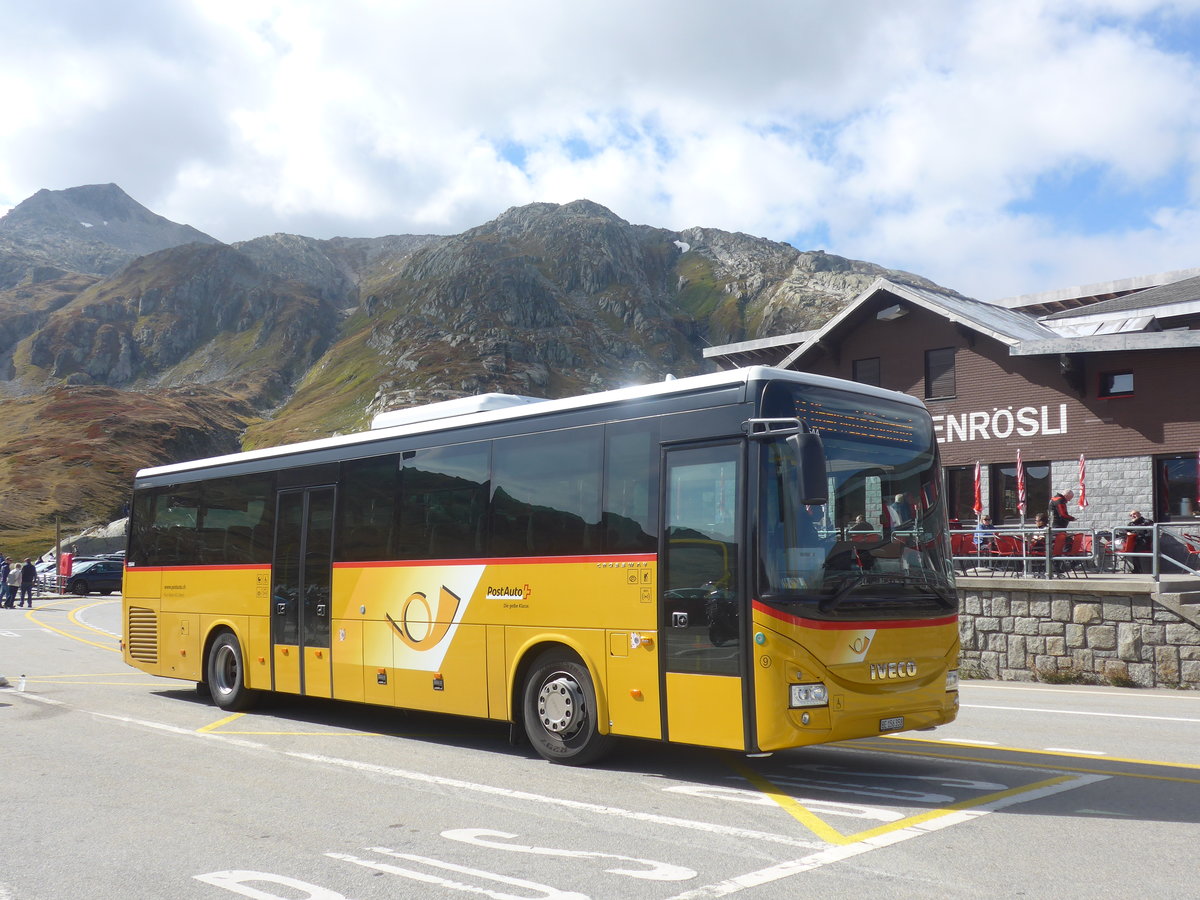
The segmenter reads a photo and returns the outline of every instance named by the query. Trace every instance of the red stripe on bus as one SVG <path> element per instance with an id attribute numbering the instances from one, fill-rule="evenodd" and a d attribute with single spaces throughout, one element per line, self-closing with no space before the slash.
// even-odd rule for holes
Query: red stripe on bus
<path id="1" fill-rule="evenodd" d="M 335 568 L 416 567 L 484 565 L 488 566 L 511 565 L 535 565 L 573 563 L 584 563 L 653 562 L 657 559 L 657 554 L 630 554 L 626 555 L 517 557 L 416 560 L 391 560 L 348 562 L 337 562 L 333 564 Z"/>
<path id="2" fill-rule="evenodd" d="M 259 563 L 257 564 L 222 564 L 200 565 L 168 566 L 144 566 L 126 565 L 125 572 L 173 572 L 196 571 L 209 571 L 271 569 L 270 563 Z"/>
<path id="3" fill-rule="evenodd" d="M 654 562 L 657 554 L 642 554 L 591 556 L 525 557 L 412 560 L 388 560 L 332 563 L 334 568 L 411 567 L 477 565 L 535 565 L 565 563 Z M 167 566 L 126 566 L 126 571 L 141 572 L 163 572 L 271 569 L 271 563 L 252 564 L 222 564 Z"/>
<path id="4" fill-rule="evenodd" d="M 816 630 L 848 630 L 932 627 L 952 624 L 958 621 L 957 614 L 934 619 L 862 621 L 843 621 L 835 622 L 811 619 L 789 614 L 768 606 L 755 599 L 753 606 L 756 611 L 790 624 Z"/>

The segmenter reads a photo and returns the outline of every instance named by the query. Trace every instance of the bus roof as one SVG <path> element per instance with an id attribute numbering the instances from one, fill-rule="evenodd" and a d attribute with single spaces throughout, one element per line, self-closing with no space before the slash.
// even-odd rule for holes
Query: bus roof
<path id="1" fill-rule="evenodd" d="M 768 380 L 779 380 L 840 389 L 919 407 L 924 405 L 912 396 L 868 385 L 813 374 L 767 367 L 748 367 L 677 379 L 672 377 L 660 382 L 554 400 L 531 401 L 535 398 L 522 398 L 512 405 L 484 403 L 479 412 L 460 412 L 474 398 L 461 398 L 465 403 L 450 400 L 444 415 L 433 409 L 433 416 L 413 415 L 403 424 L 387 426 L 384 418 L 380 427 L 361 432 L 143 469 L 136 473 L 136 478 L 153 477 L 236 463 L 377 441 L 381 439 L 429 433 L 448 428 L 527 418 L 560 412 L 621 403 L 644 398 L 698 392 Z M 442 405 L 435 403 L 413 409 L 425 410 Z"/>

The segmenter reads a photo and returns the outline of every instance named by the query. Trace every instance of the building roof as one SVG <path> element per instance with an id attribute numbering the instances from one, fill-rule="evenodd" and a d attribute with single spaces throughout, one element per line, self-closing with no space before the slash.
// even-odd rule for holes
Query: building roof
<path id="1" fill-rule="evenodd" d="M 724 366 L 767 365 L 790 368 L 816 348 L 827 348 L 842 329 L 852 327 L 865 316 L 864 304 L 888 302 L 902 310 L 906 304 L 921 308 L 1006 345 L 1014 357 L 1073 353 L 1171 349 L 1200 347 L 1200 331 L 1174 327 L 1200 320 L 1200 274 L 1104 300 L 1093 297 L 1087 305 L 1038 318 L 1034 313 L 1035 305 L 1024 307 L 998 305 L 972 299 L 948 290 L 931 289 L 884 278 L 877 279 L 818 330 L 706 349 L 704 355 Z M 879 318 L 885 318 L 890 306 L 878 311 Z"/>
<path id="2" fill-rule="evenodd" d="M 1176 316 L 1192 313 L 1200 313 L 1200 275 L 1175 282 L 1128 294 L 1080 309 L 1067 310 L 1046 316 L 1041 321 L 1048 322 L 1058 322 L 1099 317 L 1111 318 L 1125 316 L 1133 311 L 1142 316 L 1159 316 L 1160 312 L 1167 315 Z"/>
<path id="3" fill-rule="evenodd" d="M 1011 348 L 1025 341 L 1040 341 L 1058 337 L 1057 333 L 1028 314 L 975 300 L 950 291 L 940 291 L 879 278 L 848 305 L 777 364 L 781 367 L 790 367 L 811 350 L 833 338 L 836 332 L 862 317 L 862 307 L 883 293 L 895 298 L 901 309 L 907 304 L 926 309 L 951 321 L 995 339 Z M 876 314 L 883 317 L 891 306 Z"/>
<path id="4" fill-rule="evenodd" d="M 757 365 L 772 366 L 813 335 L 816 331 L 808 331 L 773 337 L 763 338 L 706 348 L 702 351 L 705 359 L 713 359 L 731 368 L 738 368 Z"/>
<path id="5" fill-rule="evenodd" d="M 1050 291 L 1004 298 L 992 301 L 997 305 L 1039 315 L 1046 315 L 1087 306 L 1136 292 L 1174 283 L 1200 275 L 1200 269 L 1192 268 L 1149 275 L 1137 276 L 1110 281 L 1058 289 Z"/>

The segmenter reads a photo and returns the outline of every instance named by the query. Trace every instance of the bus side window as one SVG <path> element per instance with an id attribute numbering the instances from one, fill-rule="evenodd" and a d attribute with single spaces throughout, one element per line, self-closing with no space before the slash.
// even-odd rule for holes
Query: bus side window
<path id="1" fill-rule="evenodd" d="M 396 504 L 399 487 L 400 463 L 397 454 L 346 462 L 342 467 L 342 488 L 339 506 L 340 516 L 336 532 L 337 538 L 336 559 L 347 561 L 385 560 L 396 558 Z"/>
<path id="2" fill-rule="evenodd" d="M 494 489 L 492 501 L 492 552 L 498 556 L 545 555 L 578 555 L 600 551 L 600 501 L 602 428 L 594 427 L 565 430 L 497 440 L 494 444 Z"/>
<path id="3" fill-rule="evenodd" d="M 603 516 L 605 543 L 604 549 L 610 553 L 644 553 L 657 551 L 658 445 L 658 431 L 656 422 L 649 420 L 607 426 L 606 431 L 606 447 Z"/>
<path id="4" fill-rule="evenodd" d="M 398 544 L 399 559 L 461 559 L 479 557 L 485 555 L 484 528 L 488 488 L 489 448 L 485 442 L 418 451 L 403 461 Z"/>
<path id="5" fill-rule="evenodd" d="M 198 519 L 199 531 L 197 544 L 201 561 L 207 564 L 230 564 L 265 563 L 270 561 L 270 548 L 258 535 L 267 535 L 271 530 L 274 506 L 274 479 L 268 475 L 248 475 L 207 482 L 204 487 Z"/>

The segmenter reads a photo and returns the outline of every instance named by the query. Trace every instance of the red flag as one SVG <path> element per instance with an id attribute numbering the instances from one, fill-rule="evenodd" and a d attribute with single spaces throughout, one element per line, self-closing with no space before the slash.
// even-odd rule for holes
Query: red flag
<path id="1" fill-rule="evenodd" d="M 1081 453 L 1079 460 L 1079 473 L 1078 477 L 1079 485 L 1078 507 L 1085 508 L 1089 505 L 1086 496 L 1086 471 L 1085 456 Z"/>
<path id="2" fill-rule="evenodd" d="M 983 508 L 981 492 L 981 464 L 977 460 L 974 475 L 974 496 L 973 509 L 977 517 L 981 514 Z"/>
<path id="3" fill-rule="evenodd" d="M 1017 509 L 1022 519 L 1024 519 L 1026 513 L 1027 503 L 1026 484 L 1025 471 L 1023 466 L 1021 449 L 1017 449 L 1016 471 L 1017 493 Z"/>

